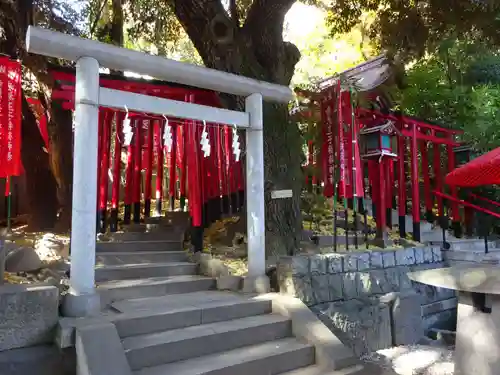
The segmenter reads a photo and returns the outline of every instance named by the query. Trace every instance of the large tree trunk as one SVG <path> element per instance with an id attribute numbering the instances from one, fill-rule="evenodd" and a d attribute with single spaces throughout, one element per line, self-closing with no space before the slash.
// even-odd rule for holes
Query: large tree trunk
<path id="1" fill-rule="evenodd" d="M 51 119 L 48 125 L 49 136 L 50 140 L 50 159 L 51 167 L 57 183 L 57 197 L 59 204 L 59 215 L 56 230 L 63 233 L 71 228 L 72 197 L 73 150 L 72 111 L 64 110 L 59 102 L 52 101 L 50 108 L 51 110 Z"/>
<path id="2" fill-rule="evenodd" d="M 302 226 L 301 220 L 300 201 L 302 182 L 300 165 L 301 157 L 301 151 L 300 136 L 298 128 L 289 122 L 287 105 L 276 105 L 265 103 L 264 108 L 264 152 L 266 191 L 266 251 L 267 255 L 293 254 L 294 250 L 298 249 Z M 290 199 L 270 199 L 270 190 L 292 189 L 294 196 Z"/>
<path id="3" fill-rule="evenodd" d="M 231 19 L 219 0 L 170 0 L 173 10 L 194 44 L 207 67 L 281 84 L 289 86 L 296 64 L 300 58 L 300 53 L 294 45 L 283 41 L 282 34 L 285 15 L 296 0 L 254 0 L 242 28 L 239 19 Z M 292 254 L 298 247 L 298 239 L 301 234 L 301 226 L 300 195 L 302 184 L 300 164 L 301 158 L 300 134 L 297 125 L 290 123 L 287 105 L 264 103 L 264 149 L 265 171 L 266 218 L 266 253 L 271 254 Z M 292 189 L 293 199 L 270 200 L 271 190 Z M 222 97 L 223 101 L 228 108 L 243 110 L 244 98 Z M 237 12 L 233 12 L 232 17 L 238 17 Z"/>

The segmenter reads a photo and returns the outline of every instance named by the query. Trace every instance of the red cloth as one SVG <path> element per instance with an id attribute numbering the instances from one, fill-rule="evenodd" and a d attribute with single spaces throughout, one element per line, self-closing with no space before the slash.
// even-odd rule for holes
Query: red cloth
<path id="1" fill-rule="evenodd" d="M 453 186 L 470 187 L 475 187 L 479 186 L 500 184 L 500 147 L 490 152 L 479 157 L 454 170 L 446 176 L 445 181 L 448 184 Z"/>
<path id="2" fill-rule="evenodd" d="M 7 58 L 1 56 L 0 61 L 0 178 L 12 176 L 18 176 L 22 173 L 21 158 L 21 66 L 19 62 L 11 61 Z"/>

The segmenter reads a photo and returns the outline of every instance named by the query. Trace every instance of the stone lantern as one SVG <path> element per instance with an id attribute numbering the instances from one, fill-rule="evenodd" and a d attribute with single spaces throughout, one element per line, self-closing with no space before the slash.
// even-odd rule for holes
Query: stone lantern
<path id="1" fill-rule="evenodd" d="M 392 136 L 397 135 L 401 135 L 399 131 L 391 120 L 390 120 L 381 125 L 366 127 L 361 130 L 359 134 L 363 145 L 361 158 L 366 159 L 380 159 L 385 157 L 394 158 L 398 156 L 393 152 L 392 143 Z"/>

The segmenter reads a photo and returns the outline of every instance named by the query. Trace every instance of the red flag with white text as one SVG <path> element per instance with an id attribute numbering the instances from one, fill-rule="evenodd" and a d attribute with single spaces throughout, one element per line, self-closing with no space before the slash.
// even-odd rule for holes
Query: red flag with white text
<path id="1" fill-rule="evenodd" d="M 12 176 L 17 176 L 22 173 L 21 160 L 21 63 L 7 59 L 9 58 L 0 57 L 0 178 L 4 178 Z"/>

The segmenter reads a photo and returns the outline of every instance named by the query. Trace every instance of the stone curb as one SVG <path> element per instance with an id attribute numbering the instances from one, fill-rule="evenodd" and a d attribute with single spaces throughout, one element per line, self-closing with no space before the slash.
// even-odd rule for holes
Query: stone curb
<path id="1" fill-rule="evenodd" d="M 280 294 L 270 293 L 256 297 L 256 299 L 269 300 L 272 302 L 272 312 L 291 318 L 292 324 L 292 330 L 293 334 L 297 339 L 302 340 L 311 344 L 315 347 L 316 363 L 321 369 L 328 370 L 339 370 L 359 364 L 359 360 L 354 355 L 353 351 L 344 345 L 319 319 L 306 305 L 296 298 Z"/>

